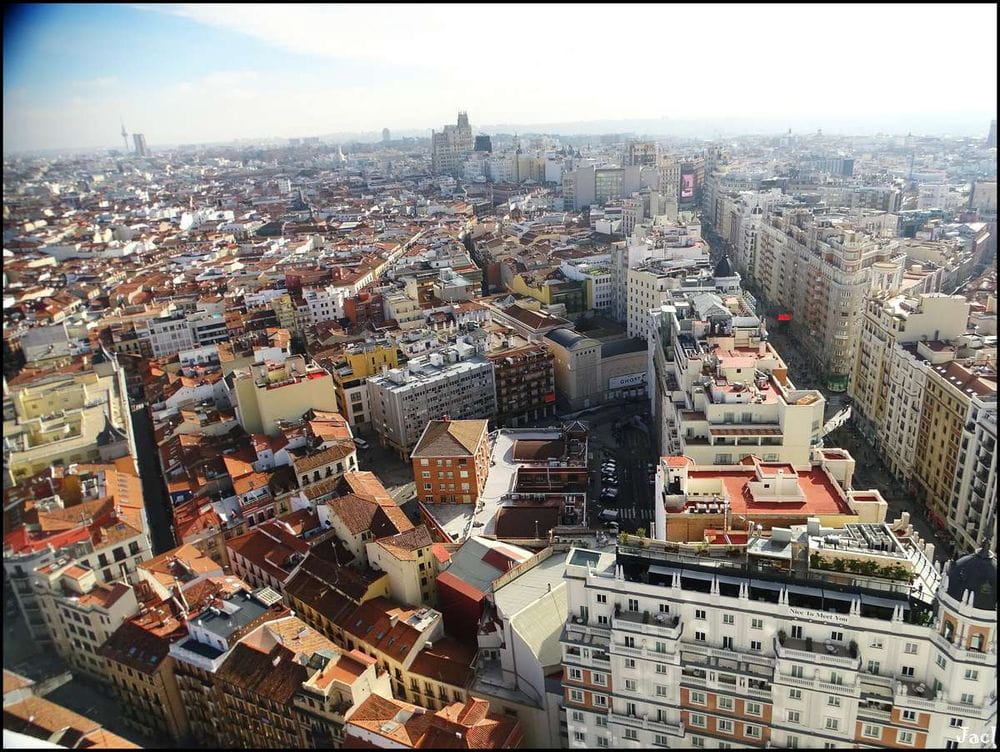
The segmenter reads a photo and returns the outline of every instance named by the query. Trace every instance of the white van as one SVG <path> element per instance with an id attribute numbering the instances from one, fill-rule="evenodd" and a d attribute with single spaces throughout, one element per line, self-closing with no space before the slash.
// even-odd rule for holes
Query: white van
<path id="1" fill-rule="evenodd" d="M 354 437 L 353 440 L 356 446 L 361 449 L 366 449 L 370 448 L 370 444 L 365 440 L 359 437 Z"/>

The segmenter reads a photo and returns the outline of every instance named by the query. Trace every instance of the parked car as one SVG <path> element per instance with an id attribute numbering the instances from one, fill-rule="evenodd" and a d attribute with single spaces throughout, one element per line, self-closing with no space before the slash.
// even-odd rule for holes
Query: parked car
<path id="1" fill-rule="evenodd" d="M 606 509 L 601 511 L 599 515 L 599 519 L 603 521 L 612 521 L 617 519 L 619 515 L 617 510 Z"/>
<path id="2" fill-rule="evenodd" d="M 356 446 L 361 449 L 369 449 L 371 445 L 367 441 L 359 437 L 355 437 L 353 440 Z"/>

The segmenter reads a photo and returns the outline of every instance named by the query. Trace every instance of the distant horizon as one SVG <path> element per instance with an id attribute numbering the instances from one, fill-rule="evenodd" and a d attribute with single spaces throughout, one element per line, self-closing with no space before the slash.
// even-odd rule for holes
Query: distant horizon
<path id="1" fill-rule="evenodd" d="M 654 133 L 648 127 L 608 126 L 612 129 L 691 137 L 794 131 L 934 133 L 983 137 L 996 112 L 996 5 L 893 5 L 631 5 L 572 7 L 548 5 L 349 5 L 24 4 L 6 6 L 4 30 L 4 154 L 120 148 L 121 122 L 130 133 L 145 133 L 149 146 L 232 142 L 236 140 L 375 133 L 383 130 L 429 135 L 465 109 L 481 130 L 575 131 L 574 124 L 597 136 L 587 124 L 637 122 L 677 125 L 677 131 Z M 963 46 L 958 55 L 919 54 L 906 44 L 922 45 L 929 27 L 938 39 L 960 39 L 975 27 L 976 43 Z M 469 32 L 513 23 L 554 32 L 492 42 Z M 599 19 L 610 12 L 635 22 L 627 34 L 603 35 Z M 467 52 L 503 53 L 503 64 L 484 66 Z M 867 45 L 861 56 L 850 43 L 862 34 L 890 41 Z M 656 29 L 671 28 L 670 55 L 664 58 Z"/>
<path id="2" fill-rule="evenodd" d="M 822 130 L 823 137 L 836 138 L 904 137 L 908 135 L 918 138 L 985 139 L 989 129 L 989 120 L 977 131 L 970 122 L 964 133 L 944 130 L 930 131 L 917 131 L 912 128 L 895 130 L 856 126 L 853 133 L 840 130 L 783 128 L 776 126 L 770 129 L 721 132 L 717 135 L 698 136 L 686 133 L 654 132 L 641 132 L 627 126 L 632 120 L 610 121 L 603 119 L 562 124 L 554 123 L 506 123 L 478 126 L 473 123 L 474 132 L 492 136 L 502 135 L 549 136 L 566 138 L 599 137 L 617 135 L 649 139 L 699 140 L 708 143 L 715 140 L 782 136 L 790 131 L 793 136 L 813 135 Z M 320 138 L 325 145 L 347 145 L 351 143 L 381 143 L 382 133 L 379 129 L 348 132 L 334 132 L 291 135 L 268 135 L 237 137 L 225 140 L 174 142 L 158 143 L 150 140 L 150 134 L 143 132 L 149 149 L 154 152 L 158 148 L 168 150 L 189 147 L 237 147 L 307 138 Z M 3 157 L 33 154 L 83 154 L 118 150 L 124 152 L 122 143 L 87 146 L 4 149 Z M 432 129 L 401 128 L 396 132 L 389 126 L 391 141 L 406 139 L 429 139 L 432 130 L 440 130 L 441 124 Z M 606 129 L 595 128 L 578 131 L 563 131 L 558 126 L 562 125 L 579 127 L 599 124 L 608 125 Z M 661 119 L 677 125 L 705 122 L 700 120 Z M 129 132 L 129 153 L 134 153 L 131 138 L 133 134 Z M 615 121 L 622 125 L 613 128 Z"/>

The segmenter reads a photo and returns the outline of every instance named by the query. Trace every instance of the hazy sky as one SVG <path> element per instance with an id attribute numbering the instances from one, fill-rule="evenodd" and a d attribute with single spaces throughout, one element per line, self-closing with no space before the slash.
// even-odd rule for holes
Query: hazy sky
<path id="1" fill-rule="evenodd" d="M 4 150 L 121 145 L 119 116 L 129 132 L 145 132 L 149 146 L 272 136 L 289 137 L 348 131 L 439 128 L 463 108 L 474 125 L 630 118 L 812 118 L 865 119 L 873 114 L 970 113 L 971 133 L 984 132 L 996 109 L 997 15 L 996 5 L 591 5 L 390 6 L 208 5 L 49 5 L 9 7 L 5 10 L 3 68 Z"/>

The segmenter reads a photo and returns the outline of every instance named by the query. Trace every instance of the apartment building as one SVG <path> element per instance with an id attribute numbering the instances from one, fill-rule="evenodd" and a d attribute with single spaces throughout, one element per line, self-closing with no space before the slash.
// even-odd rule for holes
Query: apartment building
<path id="1" fill-rule="evenodd" d="M 787 366 L 767 340 L 761 320 L 750 310 L 742 296 L 732 293 L 688 291 L 686 286 L 672 291 L 670 302 L 646 314 L 649 321 L 648 369 L 652 407 L 663 453 L 686 456 L 700 464 L 734 464 L 752 455 L 767 461 L 788 462 L 797 465 L 808 463 L 812 448 L 821 438 L 825 405 L 823 394 L 815 390 L 796 389 L 789 379 Z M 728 268 L 724 258 L 715 271 L 724 273 Z"/>
<path id="2" fill-rule="evenodd" d="M 98 651 L 105 664 L 105 675 L 119 705 L 121 718 L 128 726 L 149 738 L 172 739 L 181 743 L 188 741 L 189 729 L 187 715 L 174 672 L 174 660 L 169 654 L 169 645 L 186 637 L 186 613 L 177 599 L 172 597 L 165 599 L 155 599 L 146 603 L 111 634 Z"/>
<path id="3" fill-rule="evenodd" d="M 265 362 L 234 371 L 228 381 L 239 422 L 247 433 L 278 434 L 280 421 L 297 421 L 309 410 L 337 412 L 336 392 L 331 374 L 320 366 L 307 362 L 303 356 L 291 356 L 281 362 Z"/>
<path id="4" fill-rule="evenodd" d="M 985 543 L 996 554 L 996 500 L 997 496 L 995 455 L 997 436 L 997 408 L 995 398 L 980 407 L 971 407 L 970 419 L 963 427 L 963 433 L 956 473 L 955 492 L 948 509 L 948 527 L 958 544 L 959 550 L 970 551 Z"/>
<path id="5" fill-rule="evenodd" d="M 355 343 L 347 346 L 339 357 L 334 358 L 329 370 L 334 379 L 338 408 L 352 426 L 367 425 L 371 420 L 366 379 L 386 369 L 397 369 L 399 352 L 397 346 L 389 338 L 374 338 L 360 343 Z"/>
<path id="6" fill-rule="evenodd" d="M 453 345 L 436 352 L 413 358 L 402 368 L 391 369 L 385 373 L 368 378 L 367 385 L 373 426 L 383 446 L 389 446 L 406 458 L 413 449 L 428 422 L 446 416 L 454 420 L 492 417 L 497 412 L 496 389 L 493 364 L 482 357 L 481 348 L 460 340 Z"/>
<path id="7" fill-rule="evenodd" d="M 426 604 L 433 605 L 436 601 L 436 583 L 439 567 L 438 555 L 434 549 L 435 543 L 426 526 L 421 525 L 410 530 L 367 543 L 367 559 L 370 566 L 377 571 L 385 572 L 388 576 L 390 597 L 394 602 L 416 607 Z"/>
<path id="8" fill-rule="evenodd" d="M 929 370 L 916 442 L 914 473 L 917 500 L 924 504 L 930 518 L 966 547 L 972 534 L 983 533 L 986 538 L 995 538 L 995 507 L 983 508 L 987 501 L 992 505 L 996 501 L 985 497 L 985 484 L 989 475 L 973 485 L 973 490 L 979 489 L 976 502 L 970 509 L 966 495 L 965 504 L 967 519 L 964 532 L 950 532 L 949 516 L 957 522 L 959 495 L 963 482 L 955 478 L 958 467 L 967 465 L 971 441 L 963 445 L 964 427 L 977 421 L 979 412 L 996 403 L 997 377 L 995 366 L 988 361 L 981 363 L 965 358 L 934 366 Z"/>
<path id="9" fill-rule="evenodd" d="M 567 556 L 568 620 L 560 641 L 563 649 L 565 709 L 570 748 L 726 747 L 877 747 L 956 748 L 967 733 L 992 736 L 997 710 L 992 698 L 996 679 L 995 647 L 996 561 L 986 550 L 951 563 L 943 577 L 929 560 L 929 547 L 882 524 L 827 528 L 815 521 L 782 530 L 748 546 L 746 559 L 686 555 L 648 541 L 619 545 L 614 553 L 575 549 Z"/>
<path id="10" fill-rule="evenodd" d="M 904 257 L 897 240 L 875 237 L 856 228 L 845 218 L 834 215 L 814 215 L 810 210 L 776 207 L 759 226 L 754 281 L 768 304 L 791 314 L 791 327 L 800 333 L 799 338 L 826 371 L 828 387 L 836 392 L 846 390 L 855 362 L 860 338 L 866 297 L 872 289 L 901 288 Z M 932 282 L 927 292 L 937 291 Z"/>
<path id="11" fill-rule="evenodd" d="M 13 524 L 4 541 L 4 570 L 33 641 L 40 645 L 57 649 L 65 657 L 76 656 L 80 667 L 94 674 L 101 668 L 92 656 L 113 618 L 120 619 L 132 614 L 123 604 L 135 598 L 124 593 L 125 583 L 138 584 L 137 568 L 151 553 L 140 482 L 131 458 L 123 458 L 113 465 L 79 465 L 51 483 L 41 479 L 36 486 L 19 485 L 7 498 L 6 514 Z"/>
<path id="12" fill-rule="evenodd" d="M 853 420 L 886 460 L 887 467 L 900 479 L 908 480 L 913 467 L 917 434 L 927 372 L 933 365 L 940 365 L 956 357 L 955 340 L 966 332 L 970 306 L 966 298 L 938 293 L 911 296 L 884 291 L 873 295 L 866 304 L 859 345 L 849 389 L 853 402 Z"/>
<path id="13" fill-rule="evenodd" d="M 441 420 L 432 420 L 428 422 L 410 457 L 417 496 L 423 503 L 440 503 L 449 502 L 476 503 L 485 486 L 490 462 L 490 445 L 487 420 L 452 420 L 448 418 Z"/>
<path id="14" fill-rule="evenodd" d="M 529 344 L 489 353 L 486 357 L 493 365 L 496 388 L 497 410 L 496 420 L 499 425 L 509 427 L 554 415 L 556 395 L 553 363 L 554 357 L 550 349 L 540 344 Z"/>

